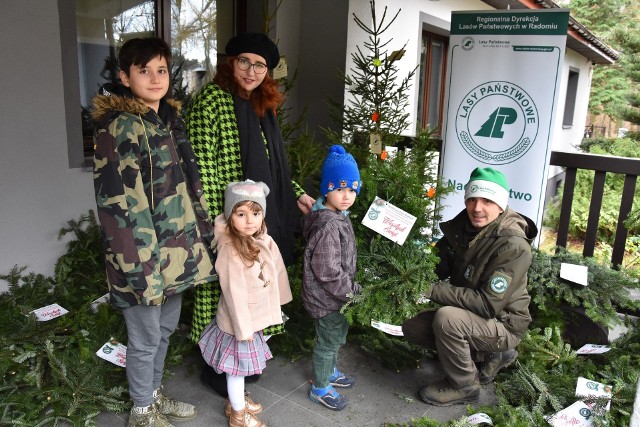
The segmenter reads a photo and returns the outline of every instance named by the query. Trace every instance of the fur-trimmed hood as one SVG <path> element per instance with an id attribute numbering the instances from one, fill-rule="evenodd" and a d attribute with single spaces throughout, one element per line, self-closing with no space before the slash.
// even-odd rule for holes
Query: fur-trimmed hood
<path id="1" fill-rule="evenodd" d="M 123 112 L 144 116 L 152 110 L 146 105 L 138 99 L 134 97 L 129 88 L 121 85 L 108 84 L 101 87 L 98 93 L 92 100 L 93 110 L 90 115 L 97 123 L 103 123 L 108 120 L 115 114 Z M 171 122 L 180 111 L 182 105 L 180 101 L 164 97 L 160 102 L 160 106 L 158 114 L 165 123 Z"/>

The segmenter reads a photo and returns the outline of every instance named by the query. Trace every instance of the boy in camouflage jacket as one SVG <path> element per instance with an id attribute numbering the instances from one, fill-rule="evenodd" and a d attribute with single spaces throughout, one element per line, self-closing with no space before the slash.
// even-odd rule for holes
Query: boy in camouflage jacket
<path id="1" fill-rule="evenodd" d="M 126 323 L 128 336 L 126 369 L 130 395 L 134 403 L 129 420 L 128 426 L 171 426 L 169 419 L 191 419 L 197 414 L 194 406 L 160 395 L 160 386 L 170 334 L 177 328 L 181 306 L 181 291 L 214 279 L 214 270 L 204 234 L 212 232 L 192 149 L 185 137 L 184 125 L 179 115 L 179 105 L 166 99 L 170 83 L 170 48 L 161 38 L 130 39 L 119 52 L 120 78 L 123 85 L 105 85 L 93 101 L 93 116 L 97 123 L 95 136 L 94 181 L 98 215 L 104 236 L 107 276 L 111 305 L 122 310 Z"/>

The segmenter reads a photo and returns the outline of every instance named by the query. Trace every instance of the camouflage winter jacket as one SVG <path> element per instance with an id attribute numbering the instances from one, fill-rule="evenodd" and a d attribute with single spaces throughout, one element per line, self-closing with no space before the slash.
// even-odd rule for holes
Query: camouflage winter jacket
<path id="1" fill-rule="evenodd" d="M 203 235 L 209 235 L 212 230 L 197 170 L 193 153 L 185 135 L 183 122 L 178 113 L 179 105 L 162 102 L 163 117 L 170 117 L 166 125 L 156 112 L 132 97 L 108 94 L 98 95 L 93 99 L 93 116 L 97 123 L 95 135 L 94 183 L 99 220 L 104 234 L 107 277 L 111 304 L 118 308 L 127 308 L 138 304 L 161 305 L 166 297 L 196 285 L 213 280 L 215 271 Z"/>

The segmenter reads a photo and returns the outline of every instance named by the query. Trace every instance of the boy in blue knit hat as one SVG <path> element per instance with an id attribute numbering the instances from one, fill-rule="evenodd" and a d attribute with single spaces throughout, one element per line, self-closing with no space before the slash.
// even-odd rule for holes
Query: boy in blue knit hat
<path id="1" fill-rule="evenodd" d="M 361 188 L 360 174 L 355 159 L 340 145 L 332 145 L 323 163 L 320 186 L 320 194 L 309 215 L 305 217 L 303 233 L 307 243 L 304 254 L 304 268 L 302 298 L 305 308 L 314 319 L 316 334 L 316 341 L 312 357 L 313 381 L 309 395 L 310 400 L 319 403 L 332 410 L 342 410 L 348 405 L 347 399 L 336 391 L 334 387 L 349 388 L 355 384 L 355 378 L 339 371 L 336 365 L 339 348 L 345 343 L 348 330 L 347 320 L 340 310 L 352 297 L 360 291 L 360 286 L 354 282 L 356 267 L 356 241 L 348 210 L 353 204 Z"/>

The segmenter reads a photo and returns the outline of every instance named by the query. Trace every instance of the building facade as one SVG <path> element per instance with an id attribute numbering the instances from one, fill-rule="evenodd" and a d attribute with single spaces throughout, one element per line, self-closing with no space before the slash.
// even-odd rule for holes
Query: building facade
<path id="1" fill-rule="evenodd" d="M 234 0 L 202 1 L 198 10 L 177 10 L 178 4 L 193 3 L 163 0 L 6 0 L 1 5 L 0 24 L 3 64 L 0 75 L 5 96 L 0 121 L 2 149 L 0 191 L 3 197 L 0 220 L 0 274 L 5 274 L 14 266 L 26 266 L 28 271 L 52 275 L 56 259 L 64 252 L 66 241 L 58 239 L 58 229 L 95 207 L 90 161 L 91 137 L 83 115 L 93 94 L 115 69 L 110 61 L 119 43 L 129 37 L 155 34 L 168 40 L 183 62 L 183 75 L 192 91 L 209 75 L 226 42 L 233 34 L 243 31 L 266 31 L 277 43 L 287 62 L 289 75 L 296 75 L 294 87 L 287 95 L 287 105 L 293 118 L 305 112 L 304 126 L 322 142 L 322 127 L 333 128 L 326 101 L 343 102 L 347 94 L 341 76 L 350 69 L 351 54 L 366 37 L 353 21 L 354 14 L 363 20 L 370 17 L 370 0 L 326 0 L 319 2 L 296 0 Z M 409 137 L 418 126 L 440 127 L 442 123 L 443 81 L 447 64 L 446 52 L 452 11 L 558 7 L 551 0 L 378 0 L 375 5 L 379 17 L 387 6 L 389 15 L 401 10 L 389 33 L 393 40 L 390 46 L 405 46 L 405 55 L 398 63 L 402 74 L 418 67 L 411 87 Z M 570 19 L 557 120 L 553 140 L 553 150 L 570 151 L 583 138 L 593 66 L 614 63 L 617 54 L 574 19 Z"/>

